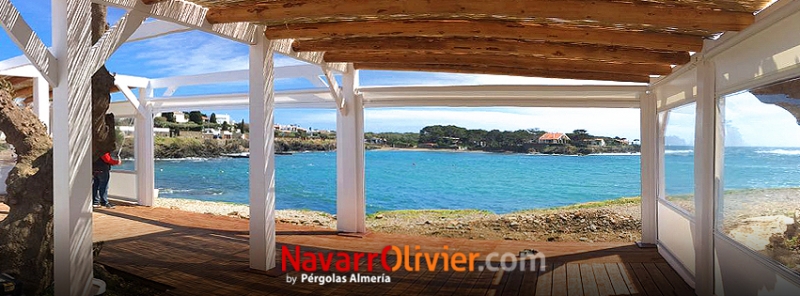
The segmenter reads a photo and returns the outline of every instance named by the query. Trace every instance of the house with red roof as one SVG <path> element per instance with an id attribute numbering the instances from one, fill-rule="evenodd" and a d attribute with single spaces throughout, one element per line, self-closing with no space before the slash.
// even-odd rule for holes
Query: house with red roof
<path id="1" fill-rule="evenodd" d="M 537 140 L 537 143 L 542 144 L 564 144 L 569 143 L 570 139 L 566 134 L 562 133 L 556 133 L 548 132 L 543 135 Z"/>

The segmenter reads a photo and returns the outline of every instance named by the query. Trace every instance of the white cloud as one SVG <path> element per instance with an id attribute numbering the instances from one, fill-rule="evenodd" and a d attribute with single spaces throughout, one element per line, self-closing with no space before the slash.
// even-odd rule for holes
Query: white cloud
<path id="1" fill-rule="evenodd" d="M 743 93 L 726 98 L 725 115 L 726 124 L 737 129 L 747 146 L 795 147 L 800 147 L 800 128 L 795 117 L 784 109 L 776 105 L 763 103 L 750 93 Z"/>
<path id="2" fill-rule="evenodd" d="M 138 42 L 127 43 L 112 57 L 112 61 L 121 64 L 134 64 L 136 73 L 125 73 L 132 75 L 139 75 L 153 78 L 182 75 L 189 75 L 225 71 L 248 69 L 249 65 L 249 46 L 205 33 L 191 31 L 193 32 L 178 33 Z M 304 64 L 304 62 L 296 60 L 280 55 L 276 55 L 275 66 L 282 66 Z"/>

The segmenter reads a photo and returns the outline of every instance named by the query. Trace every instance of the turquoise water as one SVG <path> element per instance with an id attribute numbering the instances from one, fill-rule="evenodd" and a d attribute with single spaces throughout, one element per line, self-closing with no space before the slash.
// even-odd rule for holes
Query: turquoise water
<path id="1" fill-rule="evenodd" d="M 526 209 L 550 207 L 640 195 L 640 160 L 638 155 L 536 156 L 515 154 L 409 151 L 366 151 L 366 177 L 367 211 L 371 213 L 383 210 L 412 209 L 481 209 L 502 213 Z M 242 203 L 248 203 L 248 159 L 164 160 L 156 161 L 156 187 L 160 189 L 160 197 L 184 198 Z M 308 209 L 335 213 L 336 191 L 335 152 L 310 152 L 276 156 L 276 208 L 281 209 Z M 800 187 L 800 150 L 786 150 L 767 148 L 728 148 L 726 158 L 725 189 L 777 187 Z M 667 188 L 669 194 L 692 193 L 692 154 L 690 150 L 669 150 L 666 156 Z"/>

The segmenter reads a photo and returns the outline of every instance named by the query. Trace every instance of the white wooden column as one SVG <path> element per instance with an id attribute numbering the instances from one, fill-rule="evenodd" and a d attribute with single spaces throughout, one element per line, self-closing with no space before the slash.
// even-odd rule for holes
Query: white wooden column
<path id="1" fill-rule="evenodd" d="M 153 113 L 147 103 L 148 98 L 153 96 L 153 89 L 149 87 L 147 88 L 139 88 L 138 100 L 140 105 L 146 110 L 145 114 L 137 114 L 135 121 L 135 129 L 136 133 L 135 140 L 135 159 L 137 179 L 137 196 L 139 204 L 145 206 L 153 206 L 155 200 L 154 167 L 154 140 Z"/>
<path id="2" fill-rule="evenodd" d="M 708 61 L 703 61 L 698 64 L 698 73 L 695 142 L 695 228 L 693 232 L 695 246 L 695 278 L 697 295 L 702 296 L 714 295 L 714 247 L 713 243 L 715 187 L 719 179 L 716 175 L 715 162 L 717 115 L 717 107 L 715 95 L 715 74 L 713 63 Z"/>
<path id="3" fill-rule="evenodd" d="M 91 73 L 83 68 L 88 67 L 88 51 L 90 44 L 90 0 L 52 0 L 52 42 L 58 65 L 58 83 L 54 90 L 53 125 L 52 124 L 53 141 L 54 256 L 55 295 L 85 296 L 90 294 L 93 262 L 92 251 L 91 160 Z"/>
<path id="4" fill-rule="evenodd" d="M 365 186 L 364 126 L 364 114 L 363 101 L 360 95 L 355 94 L 359 79 L 358 73 L 350 63 L 347 71 L 343 76 L 343 88 L 344 108 L 337 113 L 337 212 L 337 230 L 341 232 L 362 233 L 366 232 L 365 221 L 366 217 Z"/>
<path id="5" fill-rule="evenodd" d="M 50 88 L 49 84 L 45 78 L 41 76 L 33 78 L 33 110 L 37 116 L 45 125 L 49 129 L 51 125 L 50 122 Z"/>
<path id="6" fill-rule="evenodd" d="M 655 95 L 651 94 L 644 94 L 640 96 L 640 122 L 641 144 L 640 148 L 641 152 L 641 193 L 642 239 L 640 246 L 657 243 L 657 213 L 658 183 L 660 171 L 658 165 L 659 160 L 658 153 L 658 119 Z"/>
<path id="7" fill-rule="evenodd" d="M 260 32 L 256 34 L 257 41 L 255 45 L 250 46 L 249 105 L 250 129 L 250 156 L 249 160 L 250 202 L 250 268 L 265 271 L 275 267 L 275 183 L 273 110 L 274 112 L 274 51 L 265 38 L 261 27 Z"/>

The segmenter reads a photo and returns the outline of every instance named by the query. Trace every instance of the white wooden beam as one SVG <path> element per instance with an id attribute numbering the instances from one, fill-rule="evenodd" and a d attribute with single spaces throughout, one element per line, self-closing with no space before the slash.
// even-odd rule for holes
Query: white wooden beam
<path id="1" fill-rule="evenodd" d="M 5 71 L 21 67 L 28 66 L 35 67 L 31 65 L 31 63 L 27 56 L 23 55 L 16 56 L 2 61 L 0 61 L 0 71 Z"/>
<path id="2" fill-rule="evenodd" d="M 343 96 L 346 102 L 345 107 L 347 112 L 337 112 L 337 151 L 336 155 L 337 165 L 337 230 L 341 232 L 360 233 L 366 232 L 365 220 L 366 216 L 364 140 L 364 117 L 363 98 L 354 91 L 358 88 L 358 72 L 350 64 L 348 70 L 343 76 Z"/>
<path id="3" fill-rule="evenodd" d="M 33 109 L 39 119 L 44 123 L 48 130 L 50 130 L 51 123 L 50 122 L 50 87 L 45 78 L 40 76 L 33 78 Z"/>
<path id="4" fill-rule="evenodd" d="M 85 296 L 91 294 L 93 272 L 92 243 L 91 173 L 92 169 L 91 96 L 91 85 L 90 80 L 93 73 L 86 70 L 88 51 L 91 44 L 90 35 L 91 13 L 89 0 L 51 0 L 53 48 L 58 62 L 58 81 L 54 90 L 53 123 L 52 128 L 53 138 L 54 260 L 55 295 Z"/>
<path id="5" fill-rule="evenodd" d="M 146 107 L 146 102 L 142 104 L 139 99 L 131 90 L 128 86 L 120 83 L 116 83 L 117 88 L 122 92 L 124 96 L 132 106 L 136 109 L 139 116 L 146 117 L 149 112 Z M 143 88 L 139 90 L 144 90 Z"/>
<path id="6" fill-rule="evenodd" d="M 171 86 L 167 88 L 162 94 L 163 97 L 171 97 L 177 91 L 178 87 L 176 86 Z"/>
<path id="7" fill-rule="evenodd" d="M 695 126 L 695 172 L 695 196 L 694 200 L 695 212 L 694 246 L 695 252 L 695 288 L 698 296 L 709 296 L 714 295 L 714 226 L 715 212 L 714 207 L 716 196 L 716 185 L 720 179 L 715 169 L 716 156 L 716 130 L 719 125 L 717 121 L 718 111 L 715 93 L 715 69 L 712 61 L 703 61 L 698 64 L 698 85 L 697 107 Z"/>
<path id="8" fill-rule="evenodd" d="M 343 97 L 342 91 L 339 86 L 331 70 L 327 69 L 322 69 L 332 96 L 336 102 L 338 111 L 344 116 L 348 115 L 347 114 L 345 106 L 345 101 Z"/>
<path id="9" fill-rule="evenodd" d="M 138 99 L 139 105 L 136 110 L 142 110 L 137 113 L 135 124 L 135 156 L 137 180 L 137 189 L 138 203 L 143 206 L 153 206 L 155 200 L 154 165 L 154 137 L 153 114 L 147 106 L 147 98 L 152 96 L 152 88 L 149 87 L 145 88 L 139 88 Z"/>
<path id="10" fill-rule="evenodd" d="M 179 76 L 151 79 L 152 87 L 156 89 L 168 87 L 178 87 L 194 85 L 215 84 L 228 82 L 247 81 L 249 78 L 249 70 L 233 70 L 231 71 L 217 72 L 192 75 Z M 317 76 L 322 73 L 319 66 L 315 65 L 294 65 L 290 66 L 274 67 L 274 79 L 297 78 L 304 78 L 312 76 Z M 321 86 L 327 87 L 325 84 Z"/>
<path id="11" fill-rule="evenodd" d="M 114 75 L 115 80 L 115 84 L 119 83 L 127 86 L 133 88 L 141 88 L 143 89 L 148 87 L 150 83 L 149 79 L 142 77 L 133 76 L 118 74 Z"/>
<path id="12" fill-rule="evenodd" d="M 249 194 L 250 208 L 250 219 L 249 223 L 250 237 L 250 268 L 263 271 L 269 270 L 276 267 L 275 256 L 276 252 L 275 229 L 275 175 L 274 152 L 274 107 L 275 103 L 274 84 L 274 51 L 264 36 L 261 34 L 256 37 L 257 43 L 250 48 L 250 108 L 249 112 L 250 122 Z"/>
<path id="13" fill-rule="evenodd" d="M 135 9 L 145 13 L 154 18 L 210 33 L 228 39 L 249 44 L 254 44 L 256 32 L 256 25 L 246 22 L 218 24 L 210 24 L 205 17 L 208 9 L 196 4 L 187 1 L 177 0 L 167 0 L 151 5 L 140 5 L 142 2 L 138 0 L 93 0 L 93 2 L 125 9 L 130 10 Z M 257 34 L 263 35 L 263 30 Z"/>
<path id="14" fill-rule="evenodd" d="M 143 23 L 128 39 L 127 42 L 133 42 L 145 40 L 155 38 L 166 35 L 176 33 L 190 31 L 193 29 L 181 25 L 165 21 L 160 20 L 156 20 Z"/>
<path id="15" fill-rule="evenodd" d="M 24 54 L 36 68 L 47 80 L 51 85 L 57 85 L 59 78 L 57 77 L 58 69 L 58 65 L 55 57 L 45 45 L 39 37 L 25 21 L 19 12 L 9 0 L 0 0 L 0 23 L 14 43 L 22 50 Z"/>
<path id="16" fill-rule="evenodd" d="M 89 66 L 92 73 L 96 72 L 108 59 L 137 29 L 148 16 L 148 15 L 140 10 L 135 9 L 128 12 L 109 29 L 103 35 L 92 47 L 90 51 L 91 58 Z M 141 5 L 135 6 L 140 7 Z"/>
<path id="17" fill-rule="evenodd" d="M 659 169 L 658 166 L 658 126 L 657 103 L 654 94 L 648 93 L 641 96 L 640 110 L 641 156 L 641 195 L 642 237 L 641 244 L 654 245 L 657 243 L 657 208 Z"/>
<path id="18" fill-rule="evenodd" d="M 213 95 L 203 95 L 160 97 L 149 99 L 147 104 L 153 113 L 164 112 L 171 112 L 183 110 L 210 109 L 235 109 L 248 108 L 249 104 L 249 93 L 231 93 L 233 94 Z M 276 108 L 300 108 L 331 109 L 335 109 L 335 101 L 331 98 L 327 88 L 316 89 L 296 91 L 283 91 L 275 93 L 275 104 Z"/>

